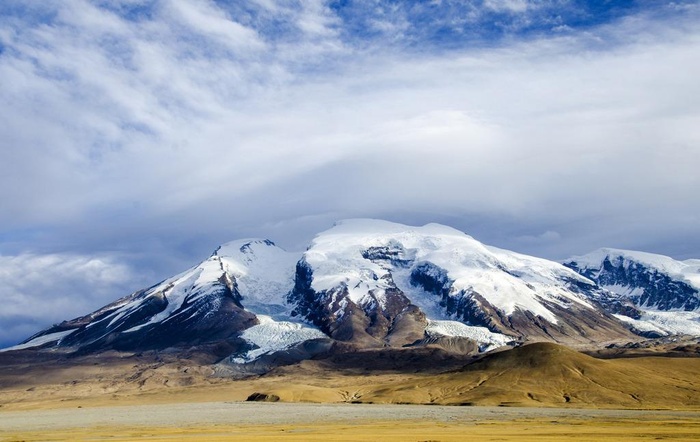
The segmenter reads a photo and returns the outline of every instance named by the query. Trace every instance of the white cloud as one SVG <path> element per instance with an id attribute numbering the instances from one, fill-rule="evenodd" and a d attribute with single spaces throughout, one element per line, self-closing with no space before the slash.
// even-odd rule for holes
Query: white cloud
<path id="1" fill-rule="evenodd" d="M 555 231 L 549 230 L 537 235 L 524 235 L 516 238 L 516 242 L 517 241 L 529 244 L 545 243 L 549 243 L 558 241 L 561 239 L 561 235 Z"/>
<path id="2" fill-rule="evenodd" d="M 483 2 L 485 7 L 499 12 L 504 11 L 515 13 L 520 13 L 524 12 L 533 6 L 533 2 L 526 0 L 487 0 Z"/>
<path id="3" fill-rule="evenodd" d="M 59 27 L 28 32 L 32 40 L 13 43 L 26 57 L 8 60 L 3 66 L 16 80 L 5 99 L 21 102 L 20 116 L 28 134 L 15 142 L 31 147 L 54 144 L 57 158 L 45 166 L 75 172 L 80 185 L 91 185 L 96 200 L 110 196 L 115 185 L 126 199 L 155 198 L 165 191 L 172 201 L 182 192 L 186 201 L 215 192 L 234 195 L 338 160 L 355 158 L 358 153 L 381 156 L 404 155 L 395 159 L 406 167 L 430 164 L 445 168 L 459 164 L 469 168 L 470 177 L 448 176 L 454 185 L 489 181 L 493 187 L 507 186 L 509 176 L 549 184 L 567 165 L 580 164 L 579 175 L 603 160 L 621 167 L 632 151 L 656 149 L 649 138 L 674 139 L 674 145 L 692 148 L 695 103 L 688 99 L 697 67 L 690 56 L 698 47 L 691 34 L 680 42 L 628 45 L 614 52 L 588 52 L 575 41 L 564 39 L 522 44 L 513 50 L 469 54 L 455 58 L 411 59 L 400 54 L 358 59 L 336 74 L 298 78 L 290 65 L 276 65 L 274 53 L 270 65 L 219 57 L 185 56 L 175 43 L 177 34 L 172 25 L 128 23 L 93 7 L 79 23 L 85 26 L 69 32 Z M 192 29 L 224 36 L 234 43 L 241 28 L 208 3 L 169 2 Z M 489 200 L 494 207 L 507 206 L 517 200 L 542 199 L 548 189 L 518 185 L 501 193 L 514 193 L 514 198 Z M 105 33 L 123 37 L 129 53 L 127 67 L 115 62 L 111 48 L 99 44 Z M 32 127 L 51 128 L 56 132 L 42 139 Z M 663 119 L 671 107 L 686 119 Z M 258 39 L 246 31 L 241 33 L 254 48 Z M 35 97 L 30 107 L 22 98 L 28 92 Z M 17 108 L 3 107 L 5 113 L 16 113 Z"/>
<path id="4" fill-rule="evenodd" d="M 33 254 L 23 254 L 14 256 L 0 256 L 0 298 L 2 305 L 0 312 L 0 321 L 4 325 L 0 330 L 0 344 L 9 344 L 25 339 L 42 328 L 58 322 L 85 314 L 131 292 L 146 283 L 147 274 L 139 274 L 123 262 L 108 256 L 86 256 L 62 254 L 39 255 Z"/>
<path id="5" fill-rule="evenodd" d="M 337 34 L 335 27 L 339 24 L 339 20 L 333 16 L 328 7 L 326 1 L 320 0 L 309 0 L 301 3 L 302 11 L 297 22 L 297 26 L 306 33 L 316 36 L 336 38 Z"/>
<path id="6" fill-rule="evenodd" d="M 698 67 L 692 56 L 699 46 L 693 33 L 681 37 L 671 29 L 651 43 L 645 41 L 644 23 L 630 23 L 628 43 L 613 50 L 589 51 L 584 41 L 568 38 L 534 41 L 495 51 L 469 51 L 447 57 L 417 57 L 401 54 L 364 55 L 348 52 L 354 56 L 337 65 L 337 51 L 328 60 L 330 71 L 301 76 L 287 54 L 279 56 L 211 3 L 170 3 L 163 10 L 178 9 L 176 20 L 186 20 L 189 31 L 250 43 L 266 62 L 189 53 L 190 46 L 177 46 L 177 27 L 167 13 L 151 23 L 129 22 L 94 7 L 69 23 L 79 29 L 40 28 L 10 42 L 23 56 L 6 59 L 1 68 L 16 80 L 3 98 L 20 106 L 2 108 L 14 126 L 3 129 L 9 138 L 29 149 L 22 166 L 48 169 L 61 184 L 47 187 L 43 194 L 12 199 L 38 202 L 24 213 L 35 222 L 66 209 L 69 220 L 103 201 L 145 201 L 160 214 L 177 212 L 201 200 L 235 201 L 271 185 L 329 167 L 340 167 L 344 173 L 324 185 L 369 206 L 439 204 L 521 214 L 530 210 L 541 211 L 564 199 L 585 200 L 585 210 L 605 210 L 658 193 L 660 186 L 674 186 L 677 181 L 692 185 L 694 177 L 681 156 L 665 156 L 665 168 L 659 168 L 658 145 L 667 143 L 692 156 L 697 138 L 697 105 L 692 99 Z M 603 194 L 611 177 L 631 187 L 627 202 L 613 201 Z M 113 50 L 100 42 L 113 33 L 123 39 L 127 63 L 115 62 Z M 318 4 L 313 12 L 300 15 L 312 21 L 329 13 Z M 8 183 L 27 170 L 6 173 L 5 193 L 16 190 Z M 421 177 L 397 187 L 392 185 L 408 176 Z M 37 160 L 38 153 L 48 148 L 56 154 Z M 67 81 L 45 73 L 45 69 L 68 76 Z M 639 179 L 641 171 L 654 179 Z M 186 14 L 182 8 L 200 8 Z M 424 182 L 432 182 L 427 195 Z M 12 157 L 5 164 L 18 164 Z"/>
<path id="7" fill-rule="evenodd" d="M 164 3 L 163 9 L 170 18 L 174 18 L 175 22 L 186 26 L 186 32 L 199 33 L 211 37 L 216 41 L 236 51 L 236 55 L 245 54 L 251 51 L 264 49 L 265 44 L 259 37 L 254 29 L 244 26 L 228 17 L 215 3 L 209 0 L 169 0 Z M 209 40 L 203 44 L 210 44 L 212 40 Z"/>
<path id="8" fill-rule="evenodd" d="M 53 236 L 53 247 L 112 248 L 116 241 L 144 253 L 158 240 L 162 252 L 203 237 L 210 242 L 190 251 L 191 264 L 219 243 L 240 236 L 266 236 L 303 247 L 298 237 L 326 228 L 333 218 L 418 213 L 417 218 L 447 217 L 472 234 L 471 215 L 488 220 L 482 230 L 501 247 L 513 246 L 510 239 L 531 236 L 533 240 L 516 241 L 523 251 L 561 258 L 600 246 L 635 248 L 635 244 L 682 244 L 692 254 L 700 245 L 682 238 L 698 238 L 697 173 L 694 159 L 700 157 L 700 70 L 697 16 L 669 23 L 644 14 L 585 32 L 571 30 L 560 37 L 514 42 L 502 47 L 438 51 L 401 50 L 399 46 L 354 47 L 341 39 L 341 22 L 324 3 L 261 1 L 260 20 L 282 19 L 294 37 L 279 41 L 214 2 L 159 2 L 149 15 L 136 21 L 82 0 L 69 0 L 52 5 L 59 14 L 51 24 L 15 18 L 0 26 L 0 200 L 0 233 L 35 228 Z M 501 219 L 516 220 L 510 232 L 495 231 Z M 525 2 L 497 2 L 500 8 L 523 9 Z M 388 31 L 400 38 L 402 17 L 390 17 L 397 26 Z M 534 234 L 559 231 L 559 240 Z M 34 241 L 26 248 L 52 247 Z M 75 292 L 89 293 L 88 282 Z"/>

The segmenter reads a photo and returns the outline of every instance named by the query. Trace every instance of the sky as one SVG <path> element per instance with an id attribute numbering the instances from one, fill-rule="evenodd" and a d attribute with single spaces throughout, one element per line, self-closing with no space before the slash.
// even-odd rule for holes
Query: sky
<path id="1" fill-rule="evenodd" d="M 371 217 L 414 225 L 436 222 L 453 226 L 491 245 L 551 259 L 563 259 L 607 246 L 665 254 L 678 259 L 700 258 L 700 6 L 697 1 L 469 0 L 395 1 L 369 0 L 94 0 L 0 1 L 0 346 L 13 344 L 52 324 L 87 313 L 111 301 L 184 270 L 206 258 L 221 243 L 247 237 L 267 237 L 288 250 L 303 250 L 314 235 L 344 218 Z"/>

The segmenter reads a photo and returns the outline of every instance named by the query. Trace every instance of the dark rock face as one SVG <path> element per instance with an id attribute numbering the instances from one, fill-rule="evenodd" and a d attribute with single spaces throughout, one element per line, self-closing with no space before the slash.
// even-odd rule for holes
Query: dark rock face
<path id="1" fill-rule="evenodd" d="M 372 247 L 368 248 L 362 252 L 362 257 L 376 263 L 385 263 L 390 264 L 395 267 L 404 268 L 410 267 L 413 262 L 413 258 L 400 243 L 394 242 L 389 242 L 388 246 Z"/>
<path id="2" fill-rule="evenodd" d="M 598 303 L 608 312 L 612 314 L 620 314 L 635 319 L 640 319 L 642 315 L 642 311 L 634 304 L 633 300 L 628 299 L 606 290 L 600 289 L 591 297 Z"/>
<path id="3" fill-rule="evenodd" d="M 256 392 L 248 396 L 249 397 L 245 400 L 247 401 L 264 402 L 278 402 L 280 399 L 280 397 L 276 395 L 272 394 L 268 394 Z"/>
<path id="4" fill-rule="evenodd" d="M 621 297 L 615 293 L 604 289 L 595 284 L 586 283 L 578 280 L 569 280 L 569 287 L 574 291 L 583 295 L 588 298 L 593 302 L 597 304 L 608 313 L 613 314 L 621 314 L 636 319 L 640 319 L 642 313 L 634 304 L 631 300 Z"/>
<path id="5" fill-rule="evenodd" d="M 650 268 L 641 263 L 619 257 L 607 257 L 603 260 L 599 269 L 580 267 L 574 260 L 563 264 L 568 267 L 602 286 L 619 286 L 634 289 L 643 289 L 625 298 L 636 306 L 654 308 L 660 310 L 680 310 L 691 311 L 700 308 L 700 295 L 698 290 L 683 281 L 676 280 L 667 274 L 663 273 L 656 269 Z M 611 295 L 608 302 L 600 302 L 613 311 L 634 318 L 639 317 L 633 306 L 628 303 L 618 295 Z"/>
<path id="6" fill-rule="evenodd" d="M 419 341 L 414 342 L 411 346 L 426 346 L 439 348 L 449 353 L 462 354 L 462 355 L 477 354 L 482 350 L 476 341 L 464 337 L 444 336 L 427 336 Z"/>
<path id="7" fill-rule="evenodd" d="M 137 350 L 159 349 L 180 345 L 187 346 L 205 344 L 219 340 L 234 339 L 239 332 L 258 323 L 256 316 L 242 308 L 235 281 L 226 281 L 222 279 L 212 286 L 201 289 L 193 288 L 180 306 L 160 321 L 150 322 L 152 318 L 167 309 L 170 301 L 165 293 L 171 286 L 154 291 L 157 285 L 149 289 L 140 291 L 119 300 L 91 314 L 58 324 L 30 338 L 26 342 L 37 337 L 61 331 L 76 330 L 59 342 L 59 346 L 76 349 L 79 353 L 112 349 L 128 351 Z"/>
<path id="8" fill-rule="evenodd" d="M 422 288 L 427 292 L 440 296 L 443 300 L 448 297 L 452 288 L 453 281 L 449 279 L 447 272 L 443 269 L 431 263 L 426 262 L 417 265 L 411 273 L 410 278 L 411 284 Z M 456 313 L 453 311 L 448 311 L 448 313 Z"/>
<path id="9" fill-rule="evenodd" d="M 425 333 L 425 328 L 427 324 L 427 319 L 424 313 L 415 305 L 410 305 L 395 316 L 387 335 L 387 340 L 390 346 L 395 347 L 399 347 L 408 345 L 424 337 Z"/>
<path id="10" fill-rule="evenodd" d="M 557 324 L 551 323 L 527 311 L 516 310 L 508 319 L 511 327 L 519 332 L 530 340 L 543 340 L 559 342 L 598 342 L 619 339 L 629 339 L 634 336 L 621 322 L 602 309 L 589 309 L 573 303 L 562 305 L 554 303 L 547 303 L 547 308 L 554 313 L 557 319 Z"/>
<path id="11" fill-rule="evenodd" d="M 516 309 L 512 314 L 508 315 L 491 305 L 482 295 L 474 291 L 455 291 L 449 278 L 444 270 L 431 263 L 424 263 L 415 267 L 411 274 L 411 283 L 440 298 L 439 303 L 447 313 L 468 324 L 485 327 L 492 331 L 521 338 L 554 340 L 558 342 L 577 341 L 593 341 L 597 339 L 610 339 L 630 336 L 630 332 L 615 318 L 606 313 L 602 308 L 592 309 L 581 306 L 573 302 L 561 299 L 565 307 L 555 303 L 546 303 L 547 308 L 554 313 L 558 320 L 558 324 L 553 324 L 545 319 L 530 312 Z M 594 286 L 569 286 L 572 291 L 583 293 L 599 290 Z"/>
<path id="12" fill-rule="evenodd" d="M 100 323 L 120 309 L 124 305 L 133 302 L 142 301 L 141 306 L 133 311 L 133 317 L 123 320 L 121 324 L 126 324 L 126 329 L 141 322 L 165 309 L 167 305 L 167 301 L 161 296 L 156 296 L 150 297 L 148 293 L 150 289 L 144 289 L 136 292 L 126 297 L 120 299 L 90 314 L 70 320 L 64 321 L 34 335 L 23 342 L 27 342 L 38 337 L 58 332 L 77 329 L 82 333 L 85 338 L 95 340 L 104 334 L 107 327 L 107 323 L 100 327 L 101 333 L 98 329 L 87 331 L 86 326 L 92 323 Z"/>
<path id="13" fill-rule="evenodd" d="M 325 306 L 319 301 L 319 296 L 313 289 L 311 285 L 313 280 L 313 271 L 303 258 L 296 264 L 295 281 L 294 289 L 287 295 L 287 301 L 291 304 L 296 306 L 292 312 L 292 316 L 300 316 L 317 326 L 325 332 L 330 329 L 330 325 L 327 320 L 327 316 L 330 310 L 329 306 Z"/>
<path id="14" fill-rule="evenodd" d="M 431 263 L 423 263 L 416 266 L 411 273 L 410 282 L 415 286 L 420 287 L 428 293 L 432 293 L 440 298 L 439 305 L 444 308 L 446 313 L 470 325 L 485 327 L 494 332 L 512 334 L 512 328 L 503 314 L 489 303 L 478 292 L 455 291 L 453 287 L 453 281 L 449 279 L 445 270 Z"/>
<path id="15" fill-rule="evenodd" d="M 422 338 L 427 321 L 424 314 L 416 307 L 394 283 L 390 278 L 385 281 L 389 287 L 382 293 L 384 301 L 380 302 L 373 291 L 368 292 L 368 301 L 360 306 L 350 299 L 347 287 L 342 284 L 328 291 L 317 292 L 312 288 L 313 270 L 303 258 L 297 265 L 294 290 L 288 295 L 288 302 L 296 307 L 291 314 L 300 316 L 314 324 L 331 337 L 340 341 L 346 341 L 369 347 L 386 346 L 401 346 Z M 371 255 L 384 259 L 383 251 L 372 250 Z"/>
<path id="16" fill-rule="evenodd" d="M 182 307 L 172 314 L 167 321 L 146 326 L 135 332 L 118 333 L 112 332 L 107 336 L 104 342 L 119 350 L 149 349 L 164 348 L 175 346 L 186 346 L 199 345 L 229 339 L 234 339 L 241 331 L 259 323 L 255 315 L 240 308 L 234 301 L 227 297 L 220 295 L 216 298 L 198 301 L 186 307 Z M 94 343 L 103 347 L 99 340 Z M 193 321 L 193 316 L 199 320 Z"/>

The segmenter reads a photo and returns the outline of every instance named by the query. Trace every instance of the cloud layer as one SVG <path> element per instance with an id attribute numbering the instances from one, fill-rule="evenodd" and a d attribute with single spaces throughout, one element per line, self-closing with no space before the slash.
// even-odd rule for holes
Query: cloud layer
<path id="1" fill-rule="evenodd" d="M 16 256 L 0 256 L 0 298 L 3 304 L 0 314 L 0 343 L 11 343 L 30 336 L 40 330 L 69 317 L 76 317 L 98 308 L 105 304 L 125 295 L 147 281 L 143 274 L 139 274 L 110 256 L 95 256 L 89 257 L 64 254 L 36 255 L 23 254 Z"/>
<path id="2" fill-rule="evenodd" d="M 340 218 L 361 216 L 384 217 L 405 223 L 446 222 L 494 245 L 555 258 L 584 253 L 600 245 L 640 249 L 686 258 L 700 255 L 697 162 L 700 157 L 700 59 L 699 9 L 691 2 L 621 2 L 600 10 L 597 2 L 531 1 L 435 2 L 295 2 L 260 0 L 244 4 L 185 0 L 108 2 L 71 0 L 60 2 L 4 2 L 0 9 L 0 171 L 0 249 L 6 262 L 25 259 L 58 259 L 75 269 L 50 296 L 76 301 L 110 280 L 93 280 L 69 255 L 98 260 L 126 271 L 127 279 L 168 276 L 206 256 L 219 243 L 243 236 L 268 236 L 291 248 L 302 248 L 312 234 Z M 28 311 L 40 296 L 31 277 L 9 296 L 9 311 Z M 16 293 L 37 293 L 25 299 Z"/>

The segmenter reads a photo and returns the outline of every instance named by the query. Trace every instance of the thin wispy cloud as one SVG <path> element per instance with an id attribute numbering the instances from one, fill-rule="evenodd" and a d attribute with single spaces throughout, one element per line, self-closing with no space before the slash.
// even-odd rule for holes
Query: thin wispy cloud
<path id="1" fill-rule="evenodd" d="M 700 156 L 699 54 L 700 50 L 700 11 L 694 2 L 609 2 L 508 0 L 409 2 L 365 1 L 277 1 L 225 2 L 185 0 L 108 2 L 68 0 L 61 2 L 4 2 L 0 8 L 0 195 L 0 253 L 7 261 L 22 256 L 69 256 L 87 260 L 110 257 L 137 281 L 141 276 L 164 277 L 195 263 L 220 243 L 242 236 L 267 236 L 290 248 L 302 248 L 312 234 L 339 218 L 361 216 L 387 217 L 404 223 L 446 222 L 492 244 L 558 259 L 600 246 L 634 248 L 686 257 L 699 255 L 698 209 L 693 205 L 699 185 L 694 163 Z M 71 276 L 56 296 L 82 300 L 89 288 L 109 302 L 114 292 L 93 290 L 95 285 L 114 285 L 107 280 L 91 280 L 87 269 L 83 288 L 68 290 L 77 280 Z M 29 311 L 42 290 L 28 283 L 20 287 L 26 298 L 12 297 L 13 309 Z M 77 303 L 38 315 L 47 323 L 85 312 Z"/>

